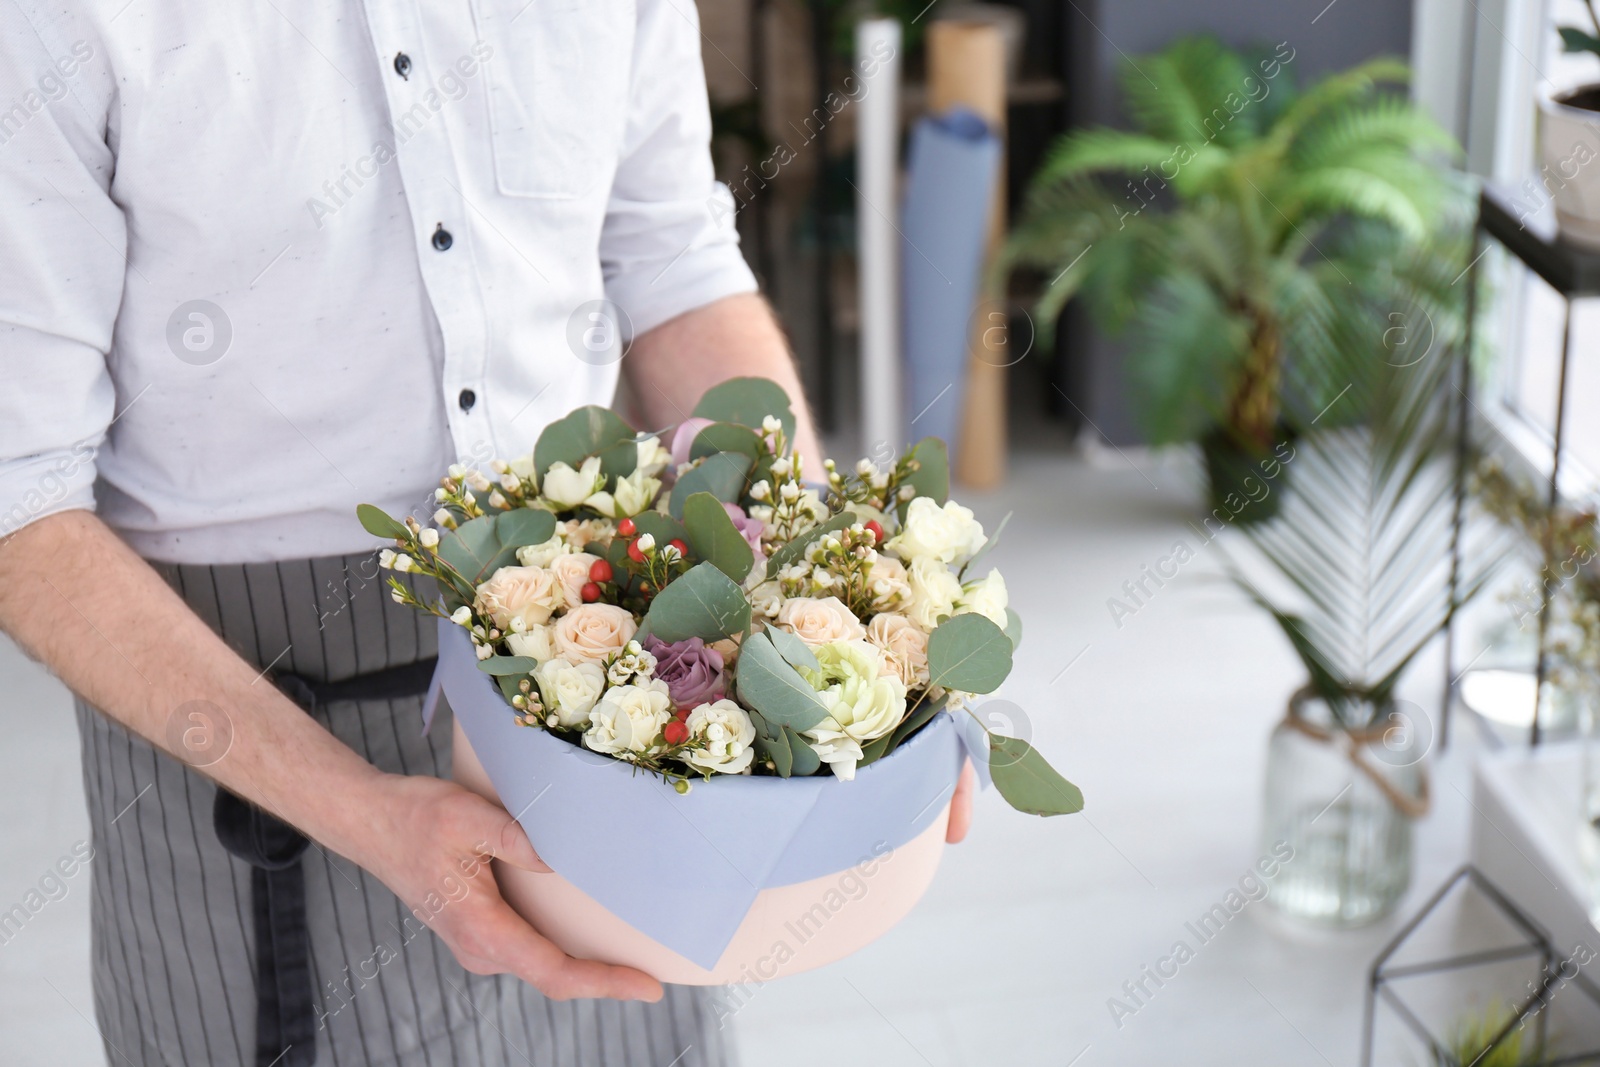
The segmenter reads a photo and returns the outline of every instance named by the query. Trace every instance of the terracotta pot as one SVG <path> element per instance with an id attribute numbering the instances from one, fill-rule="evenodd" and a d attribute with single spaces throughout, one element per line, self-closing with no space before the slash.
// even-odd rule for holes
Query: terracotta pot
<path id="1" fill-rule="evenodd" d="M 1560 234 L 1571 243 L 1592 251 L 1600 251 L 1600 109 L 1600 83 L 1561 92 L 1540 92 L 1539 152 L 1544 185 L 1553 199 Z"/>
<path id="2" fill-rule="evenodd" d="M 851 955 L 882 935 L 907 915 L 930 885 L 943 852 L 949 803 L 918 836 L 859 865 L 825 877 L 762 890 L 714 969 L 703 968 L 635 929 L 557 873 L 538 874 L 494 863 L 495 873 L 505 899 L 542 934 L 572 956 L 636 967 L 669 984 L 712 985 L 767 980 L 813 969 Z M 453 729 L 453 777 L 459 784 L 497 803 L 501 802 L 458 722 Z"/>

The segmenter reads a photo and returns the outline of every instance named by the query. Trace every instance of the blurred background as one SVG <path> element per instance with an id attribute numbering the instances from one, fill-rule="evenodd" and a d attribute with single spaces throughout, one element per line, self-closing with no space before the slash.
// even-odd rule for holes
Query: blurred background
<path id="1" fill-rule="evenodd" d="M 1088 798 L 1083 814 L 1038 822 L 982 795 L 975 828 L 912 917 L 867 951 L 824 970 L 729 992 L 726 1015 L 749 1065 L 1473 1064 L 1600 1063 L 1599 777 L 1591 771 L 1600 644 L 1600 536 L 1592 503 L 1600 464 L 1600 376 L 1590 298 L 1600 291 L 1600 26 L 1586 0 L 1261 0 L 969 3 L 940 0 L 699 0 L 721 195 L 707 209 L 731 227 L 785 323 L 833 455 L 883 458 L 923 435 L 947 437 L 959 494 L 992 532 L 1011 515 L 993 558 L 1027 627 L 1013 676 L 980 714 L 1039 745 Z M 0 766 L 0 1061 L 31 1064 L 102 1063 L 88 992 L 87 876 L 52 878 L 87 833 L 68 694 L 6 642 Z"/>

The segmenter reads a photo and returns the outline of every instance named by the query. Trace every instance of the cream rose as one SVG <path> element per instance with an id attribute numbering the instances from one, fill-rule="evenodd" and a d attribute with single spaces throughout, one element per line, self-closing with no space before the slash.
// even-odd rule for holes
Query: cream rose
<path id="1" fill-rule="evenodd" d="M 894 613 L 882 613 L 874 616 L 866 628 L 866 640 L 883 653 L 886 664 L 909 690 L 926 684 L 929 677 L 927 654 L 928 635 L 909 618 Z"/>
<path id="2" fill-rule="evenodd" d="M 906 570 L 901 561 L 878 552 L 870 564 L 866 574 L 868 586 L 873 595 L 873 606 L 879 611 L 897 611 L 911 598 L 911 591 Z"/>
<path id="3" fill-rule="evenodd" d="M 665 469 L 671 458 L 669 450 L 663 447 L 658 436 L 650 436 L 636 441 L 636 471 L 641 471 L 647 476 L 653 477 Z"/>
<path id="4" fill-rule="evenodd" d="M 554 645 L 558 656 L 572 662 L 598 662 L 619 651 L 634 637 L 638 627 L 630 612 L 614 605 L 595 603 L 579 605 L 560 616 L 554 625 Z"/>
<path id="5" fill-rule="evenodd" d="M 542 489 L 544 497 L 562 509 L 573 508 L 585 503 L 590 497 L 603 490 L 605 482 L 600 457 L 592 456 L 584 460 L 579 469 L 575 470 L 565 462 L 554 462 L 545 474 Z"/>
<path id="6" fill-rule="evenodd" d="M 577 551 L 558 533 L 540 544 L 521 547 L 516 552 L 517 559 L 523 566 L 548 568 L 559 556 Z"/>
<path id="7" fill-rule="evenodd" d="M 899 534 L 888 542 L 888 548 L 908 562 L 924 558 L 936 559 L 946 564 L 953 564 L 974 554 L 987 542 L 984 532 L 971 510 L 952 501 L 946 502 L 942 507 L 929 497 L 917 497 L 911 501 Z"/>
<path id="8" fill-rule="evenodd" d="M 645 683 L 614 687 L 607 690 L 589 714 L 590 727 L 583 736 L 584 745 L 597 752 L 624 756 L 645 753 L 660 743 L 661 728 L 672 718 L 671 704 L 665 683 L 653 680 Z"/>
<path id="9" fill-rule="evenodd" d="M 984 616 L 1004 630 L 1008 623 L 1007 609 L 1008 605 L 1008 591 L 1002 576 L 998 570 L 989 572 L 983 579 L 968 583 L 962 587 L 962 594 L 957 603 L 957 612 L 973 612 Z"/>
<path id="10" fill-rule="evenodd" d="M 905 614 L 924 630 L 931 631 L 938 623 L 940 617 L 954 614 L 956 600 L 963 594 L 959 580 L 944 563 L 933 557 L 921 557 L 913 560 L 909 568 L 908 579 L 911 595 Z"/>
<path id="11" fill-rule="evenodd" d="M 544 568 L 527 566 L 506 566 L 500 568 L 478 588 L 474 604 L 478 613 L 490 617 L 501 630 L 511 630 L 513 619 L 520 619 L 525 628 L 545 623 L 561 604 L 561 595 L 550 572 Z"/>
<path id="12" fill-rule="evenodd" d="M 512 655 L 530 657 L 540 663 L 555 658 L 552 629 L 551 625 L 535 625 L 527 627 L 522 633 L 513 632 L 506 636 L 506 642 Z"/>
<path id="13" fill-rule="evenodd" d="M 750 767 L 754 757 L 755 730 L 747 713 L 731 700 L 721 699 L 714 702 L 700 704 L 691 711 L 685 722 L 691 737 L 703 740 L 705 747 L 686 750 L 681 753 L 683 761 L 698 769 L 725 774 L 744 774 Z"/>
<path id="14" fill-rule="evenodd" d="M 906 687 L 894 673 L 883 673 L 883 655 L 865 640 L 833 642 L 816 649 L 819 670 L 801 669 L 801 673 L 818 693 L 829 714 L 815 727 L 802 733 L 823 761 L 829 763 L 837 778 L 853 780 L 857 762 L 863 757 L 862 744 L 889 733 L 903 720 L 906 710 Z"/>
<path id="15" fill-rule="evenodd" d="M 659 479 L 648 476 L 643 470 L 637 470 L 632 474 L 618 479 L 614 492 L 596 492 L 585 501 L 587 505 L 615 519 L 634 516 L 648 509 L 654 502 L 660 491 L 662 483 Z"/>
<path id="16" fill-rule="evenodd" d="M 561 593 L 564 605 L 570 609 L 583 603 L 581 592 L 583 586 L 590 581 L 589 575 L 592 565 L 599 561 L 599 557 L 581 552 L 561 555 L 551 561 L 549 568 Z"/>
<path id="17" fill-rule="evenodd" d="M 603 669 L 596 663 L 571 663 L 559 657 L 543 662 L 533 673 L 546 711 L 556 717 L 560 726 L 570 728 L 589 723 L 589 714 L 605 689 L 606 681 Z"/>
<path id="18" fill-rule="evenodd" d="M 860 640 L 866 635 L 862 625 L 846 605 L 836 597 L 823 598 L 797 597 L 784 601 L 778 611 L 776 618 L 778 625 L 796 635 L 807 645 L 814 648 L 833 642 Z"/>

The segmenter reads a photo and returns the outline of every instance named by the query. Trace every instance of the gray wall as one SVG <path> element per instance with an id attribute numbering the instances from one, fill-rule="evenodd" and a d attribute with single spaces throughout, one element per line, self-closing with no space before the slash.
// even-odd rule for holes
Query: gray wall
<path id="1" fill-rule="evenodd" d="M 1173 39 L 1189 33 L 1208 32 L 1235 46 L 1287 42 L 1296 52 L 1290 67 L 1302 86 L 1322 75 L 1379 55 L 1410 56 L 1412 5 L 1402 0 L 1335 0 L 1331 7 L 1323 0 L 1067 0 L 1069 114 L 1073 125 L 1124 125 L 1116 83 L 1124 57 L 1157 51 Z M 1096 334 L 1082 314 L 1069 314 L 1063 328 L 1064 378 L 1077 404 L 1089 412 L 1098 428 L 1118 444 L 1135 443 L 1140 438 L 1127 406 L 1118 345 Z"/>

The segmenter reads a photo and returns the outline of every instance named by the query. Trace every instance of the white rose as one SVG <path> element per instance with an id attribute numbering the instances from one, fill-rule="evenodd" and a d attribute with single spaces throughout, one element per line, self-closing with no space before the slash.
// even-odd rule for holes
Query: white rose
<path id="1" fill-rule="evenodd" d="M 642 469 L 619 479 L 614 493 L 596 492 L 586 502 L 599 511 L 616 519 L 635 516 L 651 507 L 660 491 L 662 483 L 659 479 L 648 476 Z"/>
<path id="2" fill-rule="evenodd" d="M 596 663 L 573 664 L 561 658 L 553 658 L 542 663 L 534 674 L 545 709 L 556 717 L 560 726 L 570 728 L 589 723 L 589 715 L 605 688 L 606 681 L 603 669 Z"/>
<path id="3" fill-rule="evenodd" d="M 516 553 L 517 559 L 522 565 L 532 567 L 549 567 L 557 557 L 574 552 L 576 550 L 558 533 L 546 541 L 539 544 L 519 548 Z"/>
<path id="4" fill-rule="evenodd" d="M 962 587 L 962 594 L 957 603 L 957 612 L 974 612 L 986 617 L 1002 629 L 1007 627 L 1008 591 L 1001 573 L 995 570 L 989 572 L 983 579 L 968 583 Z"/>
<path id="5" fill-rule="evenodd" d="M 599 457 L 591 456 L 583 461 L 580 469 L 576 471 L 564 462 L 555 462 L 546 473 L 542 490 L 544 497 L 563 509 L 576 507 L 584 503 L 605 485 Z"/>
<path id="6" fill-rule="evenodd" d="M 942 507 L 929 497 L 917 497 L 910 502 L 900 532 L 888 542 L 888 548 L 907 561 L 930 557 L 951 565 L 974 554 L 987 542 L 983 530 L 970 509 L 948 500 Z"/>
<path id="7" fill-rule="evenodd" d="M 928 635 L 911 620 L 902 615 L 881 612 L 873 618 L 866 628 L 866 640 L 882 652 L 886 662 L 909 690 L 926 684 L 929 678 L 927 654 Z"/>
<path id="8" fill-rule="evenodd" d="M 801 669 L 802 674 L 817 692 L 829 713 L 816 727 L 802 732 L 822 760 L 829 763 L 836 777 L 851 780 L 862 753 L 861 745 L 893 730 L 903 720 L 906 710 L 906 687 L 896 674 L 883 672 L 884 654 L 865 641 L 840 641 L 817 648 L 818 670 Z"/>
<path id="9" fill-rule="evenodd" d="M 630 612 L 618 606 L 594 602 L 570 609 L 554 623 L 554 643 L 557 654 L 571 662 L 599 662 L 620 651 L 634 636 L 638 628 L 637 623 Z"/>
<path id="10" fill-rule="evenodd" d="M 568 609 L 583 604 L 581 593 L 582 587 L 590 581 L 589 575 L 592 565 L 599 561 L 599 557 L 586 553 L 572 553 L 559 556 L 550 563 L 549 568 L 561 592 L 564 604 Z"/>
<path id="11" fill-rule="evenodd" d="M 512 655 L 529 657 L 541 663 L 553 659 L 555 655 L 552 627 L 548 625 L 536 625 L 527 627 L 522 633 L 511 633 L 506 636 L 506 641 Z"/>
<path id="12" fill-rule="evenodd" d="M 953 614 L 956 602 L 963 592 L 958 578 L 937 558 L 925 556 L 914 559 L 909 568 L 908 581 L 912 596 L 905 612 L 918 626 L 930 631 L 937 625 L 940 617 Z"/>
<path id="13" fill-rule="evenodd" d="M 836 597 L 824 598 L 796 597 L 783 602 L 776 616 L 778 625 L 793 633 L 809 646 L 815 648 L 832 642 L 858 640 L 866 635 L 860 622 L 845 604 Z"/>
<path id="14" fill-rule="evenodd" d="M 685 722 L 692 737 L 702 739 L 706 747 L 684 751 L 680 757 L 688 764 L 701 770 L 729 774 L 745 773 L 753 762 L 755 730 L 747 713 L 731 700 L 720 699 L 712 703 L 701 704 L 691 711 Z"/>
<path id="15" fill-rule="evenodd" d="M 647 752 L 660 742 L 661 729 L 672 717 L 671 704 L 665 683 L 654 681 L 642 684 L 618 686 L 607 690 L 589 714 L 590 727 L 583 736 L 584 745 L 595 751 L 608 754 L 634 754 Z"/>
<path id="16" fill-rule="evenodd" d="M 649 478 L 661 473 L 670 461 L 670 451 L 662 446 L 658 436 L 651 436 L 636 442 L 637 453 L 636 472 L 642 472 Z"/>
<path id="17" fill-rule="evenodd" d="M 550 572 L 541 567 L 507 566 L 496 570 L 488 581 L 478 587 L 474 605 L 478 614 L 490 617 L 501 630 L 510 630 L 513 619 L 520 618 L 526 627 L 545 623 L 560 605 L 560 593 Z"/>
<path id="18" fill-rule="evenodd" d="M 868 568 L 866 577 L 869 590 L 873 595 L 873 606 L 879 611 L 895 611 L 910 599 L 911 591 L 905 567 L 899 560 L 881 553 L 876 553 Z"/>

